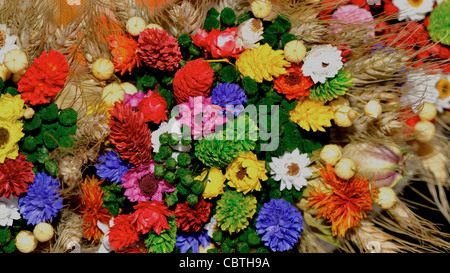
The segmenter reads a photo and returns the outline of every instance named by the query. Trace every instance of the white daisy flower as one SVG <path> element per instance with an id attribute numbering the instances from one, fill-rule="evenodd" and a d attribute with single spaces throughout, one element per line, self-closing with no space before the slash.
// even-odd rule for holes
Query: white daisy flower
<path id="1" fill-rule="evenodd" d="M 406 107 L 411 107 L 414 112 L 417 113 L 423 103 L 428 102 L 433 103 L 438 111 L 442 113 L 446 109 L 450 109 L 450 82 L 449 84 L 450 74 L 445 75 L 437 74 L 427 74 L 422 71 L 407 75 L 407 81 L 402 87 L 402 95 L 400 98 L 402 105 Z"/>
<path id="2" fill-rule="evenodd" d="M 203 227 L 206 231 L 207 229 L 207 233 L 210 238 L 213 238 L 213 234 L 215 230 L 217 230 L 216 224 L 217 226 L 217 220 L 215 216 L 215 215 L 211 217 L 208 223 L 206 223 Z"/>
<path id="3" fill-rule="evenodd" d="M 3 63 L 6 53 L 12 50 L 19 49 L 21 48 L 15 44 L 18 37 L 14 35 L 10 35 L 10 31 L 6 26 L 5 24 L 0 24 L 0 63 Z"/>
<path id="4" fill-rule="evenodd" d="M 263 31 L 264 29 L 261 20 L 253 18 L 245 21 L 239 25 L 235 42 L 238 49 L 244 48 L 245 49 L 253 49 L 258 47 L 257 42 L 263 39 Z"/>
<path id="5" fill-rule="evenodd" d="M 313 46 L 311 50 L 307 54 L 303 62 L 302 70 L 304 76 L 310 76 L 315 83 L 319 82 L 321 83 L 325 83 L 327 78 L 334 78 L 338 72 L 343 66 L 341 51 L 329 44 L 325 45 L 317 45 Z"/>
<path id="6" fill-rule="evenodd" d="M 426 17 L 427 13 L 432 12 L 434 4 L 434 0 L 393 0 L 392 2 L 399 10 L 398 16 L 398 20 L 402 21 L 408 19 L 414 21 L 418 21 L 422 20 Z"/>
<path id="7" fill-rule="evenodd" d="M 299 191 L 303 187 L 307 185 L 307 180 L 305 179 L 312 177 L 312 172 L 307 166 L 311 163 L 306 153 L 302 154 L 301 155 L 298 148 L 291 153 L 286 152 L 280 157 L 273 157 L 269 165 L 271 169 L 271 175 L 276 181 L 280 181 L 280 189 L 281 191 L 285 189 L 291 190 L 292 186 Z"/>
<path id="8" fill-rule="evenodd" d="M 178 136 L 181 141 L 182 135 L 183 137 L 181 130 L 181 124 L 177 121 L 175 117 L 173 117 L 167 122 L 162 122 L 157 130 L 153 131 L 151 139 L 152 143 L 153 152 L 158 153 L 161 145 L 159 139 L 160 135 L 164 134 L 165 133 L 174 134 Z M 190 151 L 191 147 L 191 145 L 183 145 L 180 143 L 172 147 L 174 150 L 182 152 L 186 152 Z M 179 154 L 177 153 L 173 153 L 173 156 L 177 156 Z"/>
<path id="9" fill-rule="evenodd" d="M 12 226 L 13 224 L 13 220 L 17 220 L 21 218 L 18 208 L 18 198 L 12 195 L 11 194 L 9 199 L 4 197 L 0 198 L 0 226 Z"/>

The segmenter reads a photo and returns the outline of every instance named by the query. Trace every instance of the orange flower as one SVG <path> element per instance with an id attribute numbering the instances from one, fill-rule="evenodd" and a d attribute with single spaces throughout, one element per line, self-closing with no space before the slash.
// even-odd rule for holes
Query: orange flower
<path id="1" fill-rule="evenodd" d="M 109 46 L 111 50 L 111 53 L 113 57 L 113 61 L 116 72 L 120 72 L 122 76 L 127 70 L 131 75 L 133 68 L 137 65 L 138 68 L 141 64 L 137 52 L 138 43 L 133 39 L 129 38 L 125 35 L 121 34 L 117 34 L 112 36 L 108 38 Z"/>
<path id="2" fill-rule="evenodd" d="M 281 75 L 274 80 L 274 89 L 279 93 L 285 94 L 288 100 L 290 100 L 294 98 L 297 99 L 303 96 L 305 97 L 309 96 L 309 88 L 314 85 L 314 83 L 310 76 L 303 76 L 302 65 L 292 64 L 289 68 L 286 68 L 286 73 Z"/>
<path id="3" fill-rule="evenodd" d="M 109 221 L 112 216 L 107 209 L 102 206 L 103 204 L 104 190 L 101 189 L 100 186 L 104 180 L 99 181 L 98 179 L 93 176 L 92 178 L 87 177 L 80 185 L 81 193 L 82 191 L 81 197 L 80 212 L 83 217 L 84 222 L 83 227 L 85 235 L 88 240 L 92 240 L 97 243 L 103 235 L 102 231 L 98 228 L 97 223 L 98 220 L 103 223 L 109 223 Z"/>
<path id="4" fill-rule="evenodd" d="M 373 207 L 373 198 L 377 199 L 377 193 L 371 183 L 368 179 L 357 174 L 347 180 L 342 179 L 337 176 L 332 166 L 326 163 L 326 169 L 323 165 L 319 173 L 324 182 L 332 189 L 330 190 L 314 186 L 314 190 L 310 191 L 309 202 L 307 206 L 318 210 L 317 218 L 322 217 L 332 223 L 332 232 L 334 236 L 344 237 L 347 230 L 358 225 L 367 216 L 365 211 L 371 211 Z"/>

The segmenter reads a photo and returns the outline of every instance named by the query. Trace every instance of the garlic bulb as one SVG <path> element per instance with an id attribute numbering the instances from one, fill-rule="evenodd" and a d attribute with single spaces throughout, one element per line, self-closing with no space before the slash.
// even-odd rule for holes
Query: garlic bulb
<path id="1" fill-rule="evenodd" d="M 19 82 L 23 74 L 25 74 L 26 70 L 25 69 L 23 70 L 13 74 L 12 76 L 12 80 L 16 85 Z"/>
<path id="2" fill-rule="evenodd" d="M 396 193 L 389 187 L 380 187 L 378 190 L 378 197 L 375 201 L 377 205 L 384 209 L 389 209 L 393 207 L 396 202 L 397 196 L 396 198 Z"/>
<path id="3" fill-rule="evenodd" d="M 348 158 L 342 158 L 336 163 L 335 168 L 335 172 L 337 176 L 343 179 L 349 179 L 353 177 L 356 171 L 356 165 L 354 161 L 352 159 Z"/>
<path id="4" fill-rule="evenodd" d="M 437 111 L 436 106 L 432 103 L 428 102 L 424 102 L 424 103 L 418 114 L 420 119 L 425 121 L 429 121 L 433 120 L 436 116 L 437 115 Z"/>
<path id="5" fill-rule="evenodd" d="M 351 142 L 342 148 L 343 157 L 351 158 L 358 166 L 358 172 L 362 175 L 370 178 L 375 187 L 392 187 L 401 180 L 406 173 L 405 167 L 405 163 L 408 158 L 408 154 L 404 153 L 399 147 L 393 145 L 368 142 Z"/>
<path id="6" fill-rule="evenodd" d="M 140 32 L 141 32 L 146 29 L 146 25 L 145 20 L 139 17 L 132 17 L 128 19 L 126 26 L 127 31 L 133 36 L 139 36 Z"/>
<path id="7" fill-rule="evenodd" d="M 9 70 L 4 64 L 0 64 L 0 77 L 2 78 L 3 82 L 7 81 L 11 76 L 12 74 L 10 70 L 9 72 Z"/>
<path id="8" fill-rule="evenodd" d="M 153 24 L 149 24 L 144 28 L 148 29 L 146 28 L 154 29 L 158 29 L 163 30 L 163 27 L 158 24 L 151 23 Z"/>
<path id="9" fill-rule="evenodd" d="M 370 100 L 366 105 L 364 109 L 364 114 L 373 119 L 378 119 L 382 111 L 382 107 L 379 101 L 377 100 Z"/>
<path id="10" fill-rule="evenodd" d="M 106 80 L 110 79 L 113 75 L 115 71 L 114 65 L 112 61 L 106 58 L 100 58 L 93 63 L 92 68 L 92 72 L 95 77 L 100 80 Z"/>
<path id="11" fill-rule="evenodd" d="M 353 122 L 356 117 L 357 113 L 354 109 L 349 106 L 341 106 L 335 111 L 335 115 L 334 119 L 337 126 L 342 127 L 350 127 L 353 123 Z"/>
<path id="12" fill-rule="evenodd" d="M 35 250 L 37 246 L 38 242 L 34 235 L 31 231 L 25 230 L 21 230 L 17 235 L 15 239 L 15 243 L 16 247 L 20 252 L 25 253 L 29 253 Z"/>
<path id="13" fill-rule="evenodd" d="M 44 222 L 41 222 L 34 227 L 33 233 L 36 239 L 40 242 L 46 242 L 50 240 L 53 236 L 54 234 L 54 230 L 52 226 L 52 225 L 49 224 Z"/>
<path id="14" fill-rule="evenodd" d="M 287 43 L 286 44 L 284 48 L 284 58 L 290 62 L 297 63 L 297 64 L 301 62 L 305 58 L 306 54 L 306 48 L 304 44 L 299 40 L 294 40 Z"/>
<path id="15" fill-rule="evenodd" d="M 256 18 L 263 18 L 268 17 L 272 10 L 272 2 L 269 0 L 254 0 L 251 4 L 251 10 L 253 14 Z"/>
<path id="16" fill-rule="evenodd" d="M 28 59 L 26 54 L 24 51 L 15 49 L 17 50 L 12 50 L 6 53 L 4 60 L 4 64 L 12 74 L 18 73 L 24 70 L 28 67 Z"/>
<path id="17" fill-rule="evenodd" d="M 323 147 L 320 153 L 320 159 L 325 162 L 333 166 L 342 158 L 342 150 L 340 146 L 333 144 L 328 144 Z"/>
<path id="18" fill-rule="evenodd" d="M 123 101 L 125 93 L 125 91 L 118 82 L 114 82 L 104 87 L 102 93 L 102 100 L 109 106 L 114 106 L 114 102 L 119 101 Z"/>
<path id="19" fill-rule="evenodd" d="M 129 82 L 124 82 L 119 85 L 124 89 L 124 90 L 126 94 L 132 95 L 138 92 L 138 91 L 137 87 L 133 84 Z"/>
<path id="20" fill-rule="evenodd" d="M 420 120 L 422 121 L 417 122 L 415 126 L 414 127 L 414 134 L 416 139 L 421 142 L 429 142 L 434 137 L 436 129 L 434 124 L 432 122 L 424 120 Z"/>

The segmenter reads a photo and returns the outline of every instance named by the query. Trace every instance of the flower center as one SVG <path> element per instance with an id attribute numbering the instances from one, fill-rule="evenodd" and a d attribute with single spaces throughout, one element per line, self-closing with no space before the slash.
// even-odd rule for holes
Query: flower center
<path id="1" fill-rule="evenodd" d="M 438 90 L 440 94 L 439 97 L 440 99 L 444 99 L 450 96 L 450 82 L 446 79 L 442 79 L 438 81 L 436 85 L 436 89 Z"/>
<path id="2" fill-rule="evenodd" d="M 0 30 L 0 48 L 4 46 L 6 41 L 6 34 L 4 30 Z"/>
<path id="3" fill-rule="evenodd" d="M 246 168 L 244 168 L 241 166 L 239 171 L 236 173 L 236 177 L 240 180 L 242 180 L 246 177 L 247 173 Z"/>
<path id="4" fill-rule="evenodd" d="M 5 147 L 9 140 L 9 132 L 6 128 L 0 127 L 0 149 L 3 149 Z"/>
<path id="5" fill-rule="evenodd" d="M 288 175 L 293 176 L 297 175 L 300 171 L 300 169 L 298 165 L 299 164 L 293 163 L 290 164 L 292 165 L 287 166 L 288 171 L 287 172 Z"/>
<path id="6" fill-rule="evenodd" d="M 158 188 L 158 182 L 154 176 L 154 175 L 150 173 L 144 176 L 138 181 L 140 189 L 143 193 L 151 196 L 155 193 Z"/>
<path id="7" fill-rule="evenodd" d="M 416 8 L 421 6 L 424 0 L 408 0 L 409 4 L 414 7 Z"/>
<path id="8" fill-rule="evenodd" d="M 325 68 L 329 66 L 329 63 L 326 63 L 322 62 L 322 67 Z"/>
<path id="9" fill-rule="evenodd" d="M 256 32 L 260 31 L 262 27 L 262 22 L 260 20 L 254 19 L 251 22 L 250 27 L 251 31 Z"/>
<path id="10" fill-rule="evenodd" d="M 294 86 L 300 84 L 302 80 L 302 76 L 298 73 L 292 72 L 294 73 L 289 73 L 285 79 L 285 83 L 291 86 Z"/>

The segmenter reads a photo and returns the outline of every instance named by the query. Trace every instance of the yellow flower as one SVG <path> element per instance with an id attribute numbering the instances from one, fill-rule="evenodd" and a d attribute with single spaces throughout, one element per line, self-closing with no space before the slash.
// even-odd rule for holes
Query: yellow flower
<path id="1" fill-rule="evenodd" d="M 195 180 L 198 180 L 203 181 L 205 178 L 207 174 L 208 176 L 208 177 L 206 181 L 206 186 L 202 195 L 206 200 L 206 198 L 210 199 L 215 197 L 224 192 L 223 189 L 226 185 L 224 183 L 226 179 L 221 170 L 215 167 L 213 167 L 209 170 L 209 174 L 208 174 L 208 170 L 203 171 L 201 175 L 195 177 Z"/>
<path id="2" fill-rule="evenodd" d="M 242 192 L 245 194 L 251 191 L 255 190 L 259 191 L 261 188 L 260 180 L 264 181 L 268 179 L 266 174 L 267 170 L 266 170 L 264 161 L 258 161 L 257 157 L 252 151 L 247 153 L 243 153 L 236 157 L 230 165 L 226 168 L 226 172 L 225 176 L 229 181 L 229 186 L 236 188 L 237 192 Z"/>
<path id="3" fill-rule="evenodd" d="M 7 93 L 2 95 L 1 94 L 0 101 L 0 120 L 13 122 L 23 117 L 24 111 L 24 101 L 21 97 L 20 95 L 12 96 L 11 94 Z"/>
<path id="4" fill-rule="evenodd" d="M 247 50 L 240 54 L 238 59 L 236 61 L 236 66 L 243 76 L 248 76 L 256 81 L 260 83 L 264 80 L 271 81 L 275 78 L 287 72 L 284 67 L 289 67 L 290 63 L 284 59 L 283 50 L 278 50 L 274 51 L 268 44 L 264 44 L 254 49 Z"/>
<path id="5" fill-rule="evenodd" d="M 8 158 L 15 160 L 18 155 L 19 146 L 18 145 L 18 141 L 25 135 L 22 131 L 23 127 L 23 122 L 0 121 L 0 163 L 4 163 L 5 159 Z"/>
<path id="6" fill-rule="evenodd" d="M 331 121 L 334 117 L 334 114 L 330 106 L 325 106 L 324 102 L 307 98 L 302 98 L 298 100 L 298 103 L 295 109 L 289 112 L 290 116 L 290 120 L 296 123 L 301 127 L 307 131 L 313 130 L 315 133 L 317 130 L 321 131 L 325 131 L 324 127 L 331 127 Z"/>

